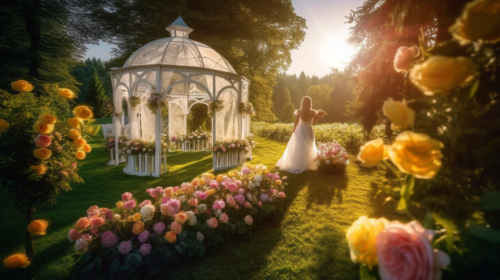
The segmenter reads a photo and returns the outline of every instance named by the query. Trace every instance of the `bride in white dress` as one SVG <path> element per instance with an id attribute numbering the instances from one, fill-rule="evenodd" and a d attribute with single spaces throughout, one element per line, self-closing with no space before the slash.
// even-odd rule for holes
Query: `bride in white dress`
<path id="1" fill-rule="evenodd" d="M 304 96 L 301 102 L 301 108 L 295 111 L 296 118 L 292 135 L 290 138 L 285 151 L 281 158 L 276 165 L 281 170 L 296 174 L 304 172 L 306 170 L 316 170 L 317 166 L 313 159 L 317 156 L 317 148 L 315 142 L 315 138 L 311 123 L 316 124 L 318 115 L 318 111 L 312 109 L 311 106 L 312 102 L 310 96 Z"/>

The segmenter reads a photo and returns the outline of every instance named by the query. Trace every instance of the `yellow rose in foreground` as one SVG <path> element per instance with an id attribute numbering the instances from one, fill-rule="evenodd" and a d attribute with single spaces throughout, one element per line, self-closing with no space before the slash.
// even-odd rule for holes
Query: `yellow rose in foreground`
<path id="1" fill-rule="evenodd" d="M 72 128 L 79 128 L 80 124 L 80 122 L 78 118 L 74 117 L 73 118 L 69 118 L 67 122 L 68 125 Z"/>
<path id="2" fill-rule="evenodd" d="M 471 43 L 473 41 L 480 41 L 489 44 L 493 44 L 500 41 L 500 1 L 496 0 L 476 0 L 467 4 L 461 16 L 456 20 L 455 24 L 450 27 L 449 30 L 453 37 L 459 41 L 463 45 Z"/>
<path id="3" fill-rule="evenodd" d="M 31 92 L 34 88 L 34 86 L 30 83 L 24 80 L 19 80 L 10 84 L 13 90 L 21 92 Z"/>
<path id="4" fill-rule="evenodd" d="M 71 139 L 75 140 L 81 137 L 81 134 L 79 130 L 77 129 L 70 129 L 69 132 L 68 132 Z"/>
<path id="5" fill-rule="evenodd" d="M 439 55 L 436 55 L 431 57 L 424 62 L 420 64 L 415 65 L 410 72 L 410 80 L 425 94 L 423 95 L 433 96 L 437 94 L 446 94 L 451 90 L 464 85 L 473 80 L 478 73 L 476 64 L 469 58 L 460 56 L 458 57 L 447 57 Z"/>
<path id="6" fill-rule="evenodd" d="M 167 231 L 164 237 L 169 243 L 173 243 L 176 242 L 177 238 L 176 233 L 172 231 L 168 231 L 168 233 Z"/>
<path id="7" fill-rule="evenodd" d="M 378 138 L 368 142 L 361 146 L 357 157 L 361 162 L 361 166 L 370 168 L 376 166 L 381 160 L 385 158 L 384 148 L 384 144 L 382 138 Z"/>
<path id="8" fill-rule="evenodd" d="M 46 148 L 36 148 L 33 153 L 35 157 L 41 160 L 45 160 L 51 157 L 52 153 L 52 151 Z"/>
<path id="9" fill-rule="evenodd" d="M 63 98 L 72 100 L 72 99 L 76 98 L 76 94 L 71 90 L 66 88 L 60 88 L 58 91 L 59 95 Z"/>
<path id="10" fill-rule="evenodd" d="M 27 229 L 30 233 L 32 237 L 35 236 L 39 236 L 46 235 L 46 230 L 48 226 L 48 222 L 44 220 L 34 220 L 28 225 Z"/>
<path id="11" fill-rule="evenodd" d="M 91 109 L 88 106 L 84 105 L 77 105 L 73 110 L 73 112 L 75 116 L 76 117 L 83 120 L 87 120 L 93 117 L 93 113 Z"/>
<path id="12" fill-rule="evenodd" d="M 215 194 L 215 189 L 209 189 L 211 190 L 207 190 L 206 193 L 207 195 L 211 195 Z"/>
<path id="13" fill-rule="evenodd" d="M 46 124 L 55 124 L 58 118 L 51 114 L 44 114 L 39 117 L 39 121 Z"/>
<path id="14" fill-rule="evenodd" d="M 377 235 L 386 228 L 389 223 L 387 219 L 383 218 L 377 219 L 373 219 L 363 216 L 358 218 L 348 230 L 346 235 L 350 252 L 351 259 L 355 262 L 358 262 L 367 265 L 371 269 L 378 264 L 375 243 Z"/>
<path id="15" fill-rule="evenodd" d="M 118 208 L 122 208 L 124 204 L 124 202 L 122 201 L 118 201 L 116 204 L 116 205 Z"/>
<path id="16" fill-rule="evenodd" d="M 198 180 L 199 187 L 200 186 L 204 186 L 205 184 L 205 180 L 201 178 Z"/>
<path id="17" fill-rule="evenodd" d="M 35 133 L 44 134 L 49 134 L 53 131 L 54 127 L 54 125 L 52 124 L 48 124 L 37 121 L 33 126 L 33 130 Z"/>
<path id="18" fill-rule="evenodd" d="M 81 138 L 78 138 L 73 141 L 75 148 L 80 149 L 82 149 L 87 143 L 85 139 Z"/>
<path id="19" fill-rule="evenodd" d="M 427 179 L 434 177 L 440 169 L 442 163 L 441 160 L 442 155 L 441 150 L 443 147 L 443 143 L 430 137 L 426 134 L 418 133 L 411 131 L 405 131 L 398 134 L 393 143 L 389 148 L 388 153 L 391 160 L 399 169 L 402 172 L 413 175 L 418 178 Z"/>
<path id="20" fill-rule="evenodd" d="M 415 111 L 407 106 L 407 102 L 404 100 L 401 102 L 395 101 L 391 98 L 390 98 L 384 102 L 383 107 L 383 114 L 389 118 L 391 122 L 391 129 L 396 130 L 404 130 L 409 126 L 413 126 L 415 122 Z"/>
<path id="21" fill-rule="evenodd" d="M 133 215 L 133 221 L 135 222 L 140 220 L 142 216 L 140 213 L 137 213 Z"/>
<path id="22" fill-rule="evenodd" d="M 223 178 L 224 178 L 222 174 L 218 174 L 220 175 L 217 175 L 217 180 L 218 182 L 222 182 Z"/>
<path id="23" fill-rule="evenodd" d="M 33 165 L 29 168 L 36 171 L 37 175 L 44 175 L 48 170 L 48 168 L 44 165 L 43 164 L 34 166 Z"/>
<path id="24" fill-rule="evenodd" d="M 25 254 L 21 254 L 19 253 L 10 256 L 4 260 L 4 266 L 8 269 L 27 268 L 30 264 L 30 262 Z"/>
<path id="25" fill-rule="evenodd" d="M 143 221 L 136 221 L 133 226 L 133 234 L 137 235 L 144 231 L 145 229 L 145 225 Z"/>
<path id="26" fill-rule="evenodd" d="M 91 152 L 92 149 L 90 145 L 89 144 L 85 144 L 82 148 L 83 151 L 87 153 Z"/>
<path id="27" fill-rule="evenodd" d="M 80 150 L 79 150 L 75 153 L 75 157 L 80 160 L 82 160 L 86 158 L 86 153 L 84 151 Z"/>
<path id="28" fill-rule="evenodd" d="M 133 222 L 133 215 L 129 215 L 127 218 L 127 221 L 131 223 Z"/>
<path id="29" fill-rule="evenodd" d="M 4 132 L 8 130 L 9 126 L 10 126 L 8 122 L 3 119 L 0 119 L 0 132 Z"/>

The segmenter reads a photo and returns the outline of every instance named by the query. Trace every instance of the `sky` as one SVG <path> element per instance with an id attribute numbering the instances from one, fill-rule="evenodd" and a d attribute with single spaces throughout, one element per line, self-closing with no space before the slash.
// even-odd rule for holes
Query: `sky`
<path id="1" fill-rule="evenodd" d="M 343 69 L 357 51 L 354 47 L 346 43 L 346 39 L 349 33 L 348 28 L 350 26 L 344 23 L 348 20 L 344 16 L 348 16 L 351 11 L 362 5 L 364 0 L 293 0 L 293 4 L 296 14 L 306 19 L 307 28 L 305 38 L 299 48 L 291 52 L 292 60 L 292 64 L 286 72 L 289 74 L 295 74 L 299 75 L 303 70 L 306 75 L 315 75 L 321 77 L 330 73 L 332 67 Z M 88 49 L 85 58 L 97 57 L 108 61 L 111 57 L 111 49 L 116 46 L 101 41 L 99 45 L 87 45 Z"/>

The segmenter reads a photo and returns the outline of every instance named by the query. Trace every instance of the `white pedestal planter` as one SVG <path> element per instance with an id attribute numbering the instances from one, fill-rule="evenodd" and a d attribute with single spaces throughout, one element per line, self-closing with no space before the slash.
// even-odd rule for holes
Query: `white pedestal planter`
<path id="1" fill-rule="evenodd" d="M 126 158 L 126 166 L 123 170 L 124 173 L 129 175 L 144 176 L 151 176 L 158 177 L 163 173 L 167 173 L 166 156 L 164 153 L 161 155 L 160 164 L 160 170 L 156 170 L 155 161 L 155 155 L 141 154 L 136 155 L 132 155 L 128 154 Z"/>
<path id="2" fill-rule="evenodd" d="M 115 165 L 117 164 L 116 159 L 115 147 L 110 150 L 110 156 L 111 160 L 106 164 L 108 165 Z M 120 154 L 119 156 L 118 154 L 118 164 L 121 163 L 126 162 L 126 156 L 124 154 Z"/>
<path id="3" fill-rule="evenodd" d="M 177 150 L 178 149 L 184 151 L 182 152 L 193 151 L 207 151 L 207 147 L 208 141 L 206 140 L 190 140 L 192 141 L 187 141 L 180 143 L 176 143 Z"/>
<path id="4" fill-rule="evenodd" d="M 227 169 L 235 167 L 241 165 L 245 162 L 245 153 L 244 151 L 241 151 L 237 152 L 231 152 L 221 153 L 218 157 L 216 153 L 213 153 L 213 166 L 214 171 L 219 170 Z"/>

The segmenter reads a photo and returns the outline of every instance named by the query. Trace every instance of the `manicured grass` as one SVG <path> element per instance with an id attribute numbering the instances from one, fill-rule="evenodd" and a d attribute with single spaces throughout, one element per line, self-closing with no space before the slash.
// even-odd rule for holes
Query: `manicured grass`
<path id="1" fill-rule="evenodd" d="M 296 175 L 281 173 L 289 177 L 289 185 L 286 190 L 286 211 L 284 217 L 274 217 L 261 222 L 250 234 L 235 237 L 216 249 L 210 249 L 204 257 L 191 259 L 183 258 L 168 268 L 168 274 L 158 279 L 358 279 L 358 265 L 351 262 L 345 236 L 346 231 L 353 221 L 362 215 L 407 221 L 408 217 L 394 212 L 395 206 L 393 201 L 382 206 L 382 198 L 373 198 L 377 189 L 375 182 L 380 182 L 385 174 L 384 168 L 362 169 L 351 154 L 346 176 L 324 174 L 311 171 Z M 107 155 L 100 145 L 100 139 L 91 141 L 93 150 L 84 161 L 80 174 L 86 183 L 74 185 L 72 191 L 60 195 L 56 205 L 44 205 L 38 208 L 37 218 L 47 219 L 50 223 L 49 234 L 36 240 L 36 279 L 78 279 L 80 267 L 75 262 L 76 254 L 72 243 L 67 240 L 66 233 L 91 205 L 112 208 L 123 192 L 130 191 L 140 201 L 147 198 L 146 188 L 161 186 L 175 186 L 211 170 L 212 160 L 210 152 L 171 153 L 168 158 L 169 172 L 159 178 L 127 176 L 122 171 L 123 166 L 107 166 Z M 4 191 L 0 190 L 0 201 L 3 210 L 0 214 L 2 225 L 0 229 L 1 258 L 18 251 L 23 251 L 24 231 L 24 219 L 15 208 Z M 258 145 L 254 152 L 252 163 L 262 163 L 272 169 L 286 147 L 286 143 L 257 138 Z M 22 270 L 6 271 L 3 267 L 0 271 L 0 279 L 21 279 Z"/>

